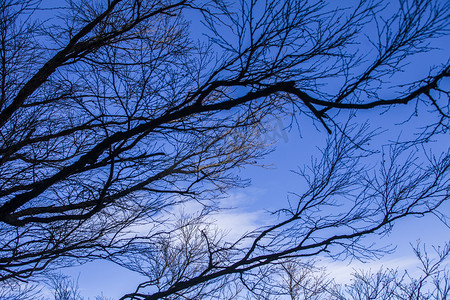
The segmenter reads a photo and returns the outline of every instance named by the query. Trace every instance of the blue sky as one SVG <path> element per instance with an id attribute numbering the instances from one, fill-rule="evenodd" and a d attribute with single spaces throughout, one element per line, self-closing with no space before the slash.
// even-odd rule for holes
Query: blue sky
<path id="1" fill-rule="evenodd" d="M 313 126 L 311 119 L 305 116 L 298 116 L 299 127 L 282 133 L 280 123 L 287 127 L 289 120 L 273 120 L 277 136 L 281 139 L 276 144 L 276 150 L 267 156 L 262 162 L 272 167 L 264 168 L 250 167 L 236 172 L 244 178 L 251 178 L 252 184 L 249 188 L 230 190 L 228 199 L 222 200 L 223 206 L 232 206 L 236 208 L 215 216 L 218 226 L 230 231 L 230 236 L 235 237 L 244 232 L 267 222 L 264 210 L 273 210 L 285 204 L 289 192 L 301 192 L 302 186 L 298 177 L 291 172 L 309 161 L 311 156 L 318 153 L 316 146 L 323 145 L 327 135 L 326 131 L 317 124 L 318 129 Z M 447 241 L 450 234 L 450 230 L 433 216 L 428 216 L 420 219 L 414 218 L 408 218 L 399 222 L 390 235 L 380 240 L 378 236 L 373 236 L 367 240 L 377 242 L 381 247 L 390 244 L 398 248 L 393 254 L 387 255 L 378 262 L 370 262 L 365 265 L 359 264 L 348 265 L 348 261 L 331 263 L 324 258 L 324 263 L 336 278 L 340 277 L 336 273 L 350 273 L 355 266 L 375 268 L 381 264 L 390 266 L 411 267 L 415 261 L 409 243 L 414 243 L 418 240 L 430 245 L 439 245 Z M 95 262 L 81 266 L 64 269 L 65 273 L 78 277 L 78 282 L 83 296 L 93 297 L 102 293 L 104 296 L 117 298 L 133 290 L 143 277 L 107 262 Z M 372 129 L 381 128 L 386 131 L 374 143 L 374 148 L 381 149 L 381 145 L 385 143 L 390 139 L 396 139 L 399 135 L 408 136 L 421 120 L 419 118 L 401 126 L 395 126 L 398 122 L 407 119 L 413 108 L 410 104 L 410 108 L 399 113 L 395 108 L 385 114 L 380 115 L 381 109 L 372 110 L 367 112 L 358 112 L 358 123 L 365 119 L 369 121 Z M 405 81 L 428 74 L 429 66 L 441 62 L 443 57 L 447 57 L 445 49 L 431 56 L 423 54 L 409 65 L 409 71 L 398 75 Z M 437 142 L 432 146 L 437 152 L 446 151 L 449 147 L 448 136 L 441 136 Z M 44 3 L 55 3 L 55 1 L 44 1 Z M 447 205 L 444 210 L 449 211 Z"/>
<path id="2" fill-rule="evenodd" d="M 317 146 L 323 144 L 328 134 L 323 130 L 318 131 L 306 117 L 300 121 L 300 135 L 297 127 L 286 133 L 287 139 L 281 134 L 277 134 L 282 137 L 276 144 L 276 150 L 267 156 L 262 162 L 272 166 L 267 168 L 251 167 L 240 171 L 240 175 L 246 178 L 251 178 L 252 184 L 247 188 L 231 190 L 228 198 L 221 200 L 222 206 L 235 208 L 214 216 L 219 227 L 229 232 L 229 238 L 237 238 L 242 234 L 259 226 L 266 225 L 269 219 L 265 212 L 281 207 L 286 204 L 288 192 L 301 192 L 303 187 L 300 178 L 290 171 L 309 162 L 311 156 L 318 153 Z M 338 282 L 347 282 L 353 270 L 358 269 L 366 269 L 377 270 L 381 267 L 391 267 L 413 271 L 418 267 L 418 262 L 413 253 L 410 243 L 414 244 L 419 240 L 428 246 L 435 245 L 443 245 L 450 235 L 450 229 L 443 224 L 435 217 L 430 215 L 422 218 L 409 218 L 400 220 L 389 235 L 382 238 L 376 234 L 366 239 L 368 244 L 375 242 L 378 247 L 391 245 L 395 251 L 378 260 L 365 262 L 345 260 L 341 261 L 333 261 L 325 257 L 320 257 L 319 265 L 326 267 L 331 278 L 335 278 Z M 131 292 L 143 277 L 107 262 L 95 262 L 77 267 L 69 268 L 63 271 L 78 278 L 82 294 L 87 297 L 93 297 L 102 293 L 107 297 L 117 298 L 127 292 Z M 392 115 L 397 113 L 393 110 L 391 115 L 387 114 L 377 117 L 380 123 L 396 122 Z M 436 144 L 436 151 L 445 151 L 449 144 L 443 136 L 441 141 Z M 390 127 L 389 136 L 395 138 L 402 129 L 397 127 Z M 196 204 L 188 204 L 187 210 L 195 211 Z M 282 124 L 287 125 L 289 120 L 281 120 Z M 448 203 L 442 210 L 449 211 Z M 278 125 L 280 120 L 273 120 Z M 367 114 L 371 117 L 377 114 Z"/>

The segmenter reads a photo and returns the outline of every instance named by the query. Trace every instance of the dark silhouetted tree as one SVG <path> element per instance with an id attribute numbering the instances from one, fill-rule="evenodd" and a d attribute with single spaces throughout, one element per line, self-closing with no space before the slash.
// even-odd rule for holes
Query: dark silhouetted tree
<path id="1" fill-rule="evenodd" d="M 105 0 L 101 1 L 71 0 L 51 8 L 36 0 L 7 0 L 0 3 L 0 280 L 7 283 L 30 279 L 44 271 L 97 259 L 110 260 L 148 276 L 149 280 L 124 298 L 147 299 L 188 296 L 198 299 L 258 286 L 259 278 L 290 259 L 313 256 L 321 253 L 369 256 L 372 252 L 360 242 L 364 236 L 388 231 L 396 220 L 412 215 L 436 213 L 449 194 L 449 153 L 418 155 L 409 146 L 420 145 L 447 131 L 449 124 L 449 93 L 445 86 L 450 75 L 447 57 L 426 74 L 401 75 L 410 63 L 432 53 L 449 29 L 449 5 L 446 1 L 404 0 L 386 6 L 386 1 L 354 1 L 346 7 L 338 7 L 330 1 L 281 1 Z M 247 184 L 232 171 L 255 163 L 273 148 L 260 135 L 271 128 L 268 119 L 273 118 L 309 118 L 330 132 L 330 138 L 321 158 L 299 173 L 309 185 L 287 208 L 278 211 L 278 220 L 233 242 L 225 240 L 203 216 L 217 208 L 217 198 L 230 188 Z M 368 131 L 346 123 L 345 110 L 356 115 L 351 122 L 359 123 L 358 111 L 377 107 L 390 108 L 400 111 L 412 107 L 422 127 L 415 140 L 408 144 L 396 143 L 385 151 L 377 174 L 364 165 L 365 157 L 376 155 L 366 148 L 371 136 Z M 194 217 L 171 222 L 168 213 L 180 203 L 202 203 L 203 210 Z"/>

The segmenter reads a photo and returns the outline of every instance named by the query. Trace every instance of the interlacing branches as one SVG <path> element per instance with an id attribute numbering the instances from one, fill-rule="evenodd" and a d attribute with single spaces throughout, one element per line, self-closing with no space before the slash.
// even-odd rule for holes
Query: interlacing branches
<path id="1" fill-rule="evenodd" d="M 394 148 L 391 155 L 392 165 L 375 178 L 357 173 L 358 149 L 366 142 L 361 133 L 350 134 L 348 127 L 341 125 L 342 111 L 370 110 L 378 107 L 397 109 L 411 107 L 425 125 L 413 146 L 447 131 L 449 124 L 448 57 L 444 58 L 427 73 L 416 75 L 408 63 L 425 54 L 440 52 L 436 46 L 444 39 L 449 27 L 449 4 L 444 1 L 402 0 L 387 7 L 383 1 L 356 1 L 346 8 L 322 1 L 265 1 L 120 0 L 104 1 L 72 0 L 54 7 L 32 0 L 7 0 L 0 3 L 0 264 L 0 280 L 24 280 L 51 268 L 102 258 L 118 262 L 127 250 L 142 244 L 151 244 L 173 230 L 163 226 L 169 212 L 181 203 L 199 203 L 206 211 L 215 211 L 219 197 L 231 188 L 248 184 L 233 171 L 248 165 L 259 165 L 259 159 L 274 148 L 259 136 L 270 118 L 290 118 L 294 121 L 304 115 L 322 124 L 333 136 L 320 164 L 314 166 L 310 190 L 300 196 L 297 204 L 280 212 L 284 219 L 235 243 L 217 246 L 207 232 L 195 238 L 207 244 L 208 262 L 185 276 L 162 283 L 157 293 L 138 296 L 145 299 L 167 296 L 214 282 L 218 284 L 230 276 L 240 276 L 242 283 L 251 271 L 294 256 L 310 256 L 327 251 L 334 245 L 344 245 L 349 253 L 364 252 L 358 241 L 365 235 L 386 230 L 398 219 L 411 215 L 434 212 L 446 198 L 448 156 L 444 154 L 422 169 L 410 163 L 404 172 L 397 168 L 394 160 L 404 149 Z M 316 212 L 344 201 L 351 210 L 324 217 Z M 134 231 L 135 226 L 148 224 L 146 233 Z M 344 234 L 334 235 L 336 227 L 350 230 Z M 414 73 L 405 80 L 401 72 Z"/>

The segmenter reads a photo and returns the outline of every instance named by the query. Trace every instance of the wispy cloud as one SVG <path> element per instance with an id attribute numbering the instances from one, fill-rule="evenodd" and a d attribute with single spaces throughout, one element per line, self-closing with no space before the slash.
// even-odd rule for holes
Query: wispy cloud
<path id="1" fill-rule="evenodd" d="M 349 283 L 353 272 L 358 271 L 371 272 L 375 273 L 381 269 L 385 269 L 390 268 L 390 269 L 407 270 L 414 273 L 417 269 L 418 263 L 417 257 L 411 254 L 409 256 L 390 258 L 367 262 L 353 261 L 351 263 L 343 261 L 334 261 L 330 259 L 323 259 L 318 262 L 319 267 L 325 267 L 330 277 L 338 283 L 342 284 Z"/>

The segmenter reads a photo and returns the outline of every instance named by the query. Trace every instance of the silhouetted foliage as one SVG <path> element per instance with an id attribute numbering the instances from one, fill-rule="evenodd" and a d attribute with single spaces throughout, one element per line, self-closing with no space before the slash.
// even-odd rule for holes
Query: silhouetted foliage
<path id="1" fill-rule="evenodd" d="M 418 148 L 449 129 L 448 60 L 430 69 L 429 74 L 402 78 L 410 63 L 433 51 L 449 29 L 449 5 L 446 1 L 402 0 L 394 4 L 383 1 L 355 1 L 346 8 L 324 1 L 270 1 L 116 0 L 102 1 L 72 0 L 49 9 L 37 0 L 5 0 L 0 6 L 0 282 L 16 282 L 35 278 L 44 271 L 104 258 L 143 274 L 149 278 L 123 299 L 228 297 L 232 293 L 263 288 L 262 278 L 292 259 L 322 254 L 370 257 L 375 253 L 360 241 L 368 235 L 388 232 L 397 219 L 439 212 L 438 207 L 449 198 L 449 152 L 423 155 Z M 309 118 L 330 133 L 328 143 L 319 159 L 298 172 L 306 181 L 307 189 L 293 197 L 288 207 L 279 210 L 277 220 L 234 241 L 226 240 L 206 216 L 217 208 L 217 198 L 231 188 L 247 184 L 232 171 L 253 164 L 273 149 L 260 135 L 271 128 L 267 121 L 272 118 Z M 353 113 L 352 124 L 359 124 L 358 111 L 379 107 L 401 110 L 411 106 L 422 122 L 419 134 L 411 143 L 395 143 L 385 149 L 376 173 L 364 161 L 378 154 L 367 145 L 373 136 L 365 126 L 349 125 L 342 111 Z M 179 204 L 201 203 L 203 210 L 175 221 L 170 214 Z"/>

